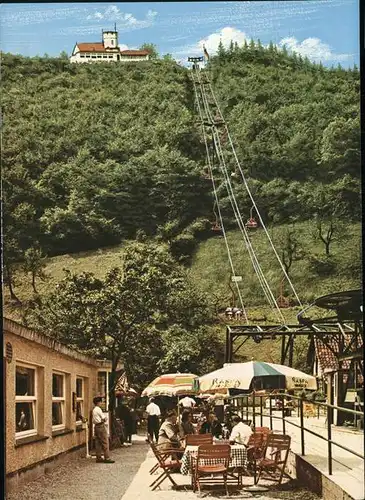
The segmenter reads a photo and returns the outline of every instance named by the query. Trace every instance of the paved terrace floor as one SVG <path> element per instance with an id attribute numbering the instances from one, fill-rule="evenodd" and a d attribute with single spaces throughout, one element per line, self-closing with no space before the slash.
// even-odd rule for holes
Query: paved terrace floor
<path id="1" fill-rule="evenodd" d="M 351 496 L 357 500 L 362 500 L 365 498 L 364 489 L 364 460 L 332 444 L 332 455 L 333 457 L 332 468 L 333 475 L 328 476 L 328 462 L 327 458 L 328 446 L 326 441 L 305 431 L 305 458 L 313 465 L 340 486 Z M 363 431 L 351 430 L 345 427 L 340 427 L 332 426 L 332 441 L 336 442 L 360 454 L 364 455 L 364 436 Z M 321 415 L 319 418 L 315 417 L 304 418 L 304 427 L 305 427 L 327 438 L 327 424 L 324 416 Z M 286 421 L 286 434 L 290 435 L 292 439 L 291 448 L 296 454 L 301 454 L 301 444 L 300 429 L 291 425 Z M 282 432 L 282 421 L 278 419 L 273 419 L 273 429 Z M 298 426 L 300 422 L 298 416 L 286 417 L 289 422 L 295 422 Z M 269 427 L 270 423 L 269 417 L 264 417 L 263 425 Z M 256 426 L 260 426 L 260 417 L 256 417 Z M 280 415 L 280 412 L 273 412 L 273 415 Z"/>
<path id="2" fill-rule="evenodd" d="M 95 462 L 95 458 L 87 459 L 74 459 L 69 462 L 54 469 L 39 479 L 24 486 L 21 490 L 8 495 L 6 500 L 172 500 L 196 500 L 200 496 L 191 491 L 190 482 L 190 477 L 179 474 L 174 474 L 174 478 L 181 488 L 177 491 L 172 490 L 168 480 L 161 484 L 161 488 L 151 493 L 149 485 L 156 476 L 150 476 L 148 471 L 156 462 L 143 436 L 133 436 L 134 443 L 132 447 L 113 450 L 112 457 L 116 462 L 112 464 L 100 464 Z M 247 492 L 230 490 L 230 498 L 255 498 L 259 500 L 316 500 L 320 498 L 303 488 L 299 488 L 293 480 L 279 487 L 268 483 L 269 491 L 255 496 Z M 216 491 L 203 490 L 202 496 L 209 498 L 227 498 L 221 489 Z M 251 477 L 244 477 L 244 484 L 251 485 L 253 481 Z"/>

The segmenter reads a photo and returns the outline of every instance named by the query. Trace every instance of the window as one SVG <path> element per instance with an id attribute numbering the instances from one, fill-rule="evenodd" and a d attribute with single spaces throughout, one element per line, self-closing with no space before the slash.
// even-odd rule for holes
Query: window
<path id="1" fill-rule="evenodd" d="M 103 58 L 107 58 L 108 56 L 107 55 L 103 55 Z"/>
<path id="2" fill-rule="evenodd" d="M 80 54 L 80 58 L 84 58 L 85 56 L 86 55 Z"/>
<path id="3" fill-rule="evenodd" d="M 114 57 L 111 55 L 108 56 L 110 60 L 111 59 Z"/>
<path id="4" fill-rule="evenodd" d="M 76 377 L 76 421 L 77 425 L 82 423 L 82 419 L 84 415 L 84 379 L 80 377 Z"/>
<path id="5" fill-rule="evenodd" d="M 16 422 L 16 437 L 21 437 L 36 434 L 37 430 L 36 411 L 37 407 L 36 386 L 36 368 L 23 365 L 16 365 L 16 400 L 15 404 Z"/>
<path id="6" fill-rule="evenodd" d="M 52 376 L 52 426 L 53 430 L 56 430 L 65 428 L 65 375 L 60 373 L 53 373 Z"/>
<path id="7" fill-rule="evenodd" d="M 96 58 L 96 55 L 92 55 L 91 58 Z"/>
<path id="8" fill-rule="evenodd" d="M 110 40 L 112 46 L 114 46 L 114 40 Z"/>
<path id="9" fill-rule="evenodd" d="M 98 55 L 97 58 L 102 58 L 102 56 L 100 55 Z"/>

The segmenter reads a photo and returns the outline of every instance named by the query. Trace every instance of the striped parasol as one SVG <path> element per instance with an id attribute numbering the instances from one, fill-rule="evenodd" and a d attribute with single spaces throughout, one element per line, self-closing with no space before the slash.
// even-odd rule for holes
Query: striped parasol
<path id="1" fill-rule="evenodd" d="M 254 389 L 258 390 L 266 388 L 275 389 L 302 389 L 317 390 L 317 385 L 316 378 L 313 376 L 287 366 L 263 362 L 253 361 L 243 363 L 236 363 L 226 364 L 220 369 L 200 377 L 196 380 L 195 385 L 202 392 L 214 393 L 216 390 L 227 389 L 231 390 L 233 389 L 246 391 Z"/>
<path id="2" fill-rule="evenodd" d="M 193 383 L 197 376 L 197 375 L 189 373 L 177 373 L 173 374 L 165 374 L 160 376 L 155 379 L 146 387 L 142 393 L 142 396 L 178 396 L 183 395 L 196 394 L 196 391 L 193 387 Z"/>

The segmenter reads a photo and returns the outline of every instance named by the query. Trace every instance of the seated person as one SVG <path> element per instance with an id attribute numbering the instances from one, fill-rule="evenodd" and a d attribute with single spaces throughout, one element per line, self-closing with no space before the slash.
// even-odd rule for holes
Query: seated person
<path id="1" fill-rule="evenodd" d="M 192 422 L 193 418 L 192 413 L 188 410 L 182 413 L 181 423 L 179 427 L 180 431 L 179 432 L 181 439 L 184 439 L 187 434 L 195 434 L 196 432 L 194 426 Z"/>
<path id="2" fill-rule="evenodd" d="M 201 426 L 199 432 L 201 434 L 206 434 L 210 433 L 211 434 L 215 437 L 217 438 L 222 436 L 223 431 L 222 426 L 214 413 L 209 413 L 206 418 L 206 419 Z"/>
<path id="3" fill-rule="evenodd" d="M 232 417 L 232 421 L 233 427 L 229 438 L 230 444 L 239 444 L 247 446 L 249 439 L 252 434 L 252 431 L 250 427 L 242 422 L 242 418 L 237 415 Z"/>
<path id="4" fill-rule="evenodd" d="M 175 410 L 168 410 L 166 413 L 166 417 L 159 430 L 158 437 L 158 447 L 159 451 L 168 450 L 175 448 L 179 448 L 180 444 L 179 430 L 177 423 L 177 416 Z"/>

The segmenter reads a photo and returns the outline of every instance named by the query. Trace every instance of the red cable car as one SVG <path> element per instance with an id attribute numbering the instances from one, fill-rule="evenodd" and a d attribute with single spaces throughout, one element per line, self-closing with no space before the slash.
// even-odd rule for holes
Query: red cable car
<path id="1" fill-rule="evenodd" d="M 258 223 L 255 218 L 254 218 L 252 214 L 254 206 L 253 206 L 250 211 L 250 217 L 247 221 L 245 225 L 246 228 L 251 229 L 255 229 L 258 227 Z"/>
<path id="2" fill-rule="evenodd" d="M 211 228 L 212 231 L 217 232 L 222 232 L 222 228 L 220 224 L 218 222 L 214 222 Z"/>
<path id="3" fill-rule="evenodd" d="M 249 218 L 245 225 L 247 229 L 248 228 L 251 229 L 256 229 L 258 226 L 258 224 L 254 217 L 250 217 L 252 218 Z"/>

